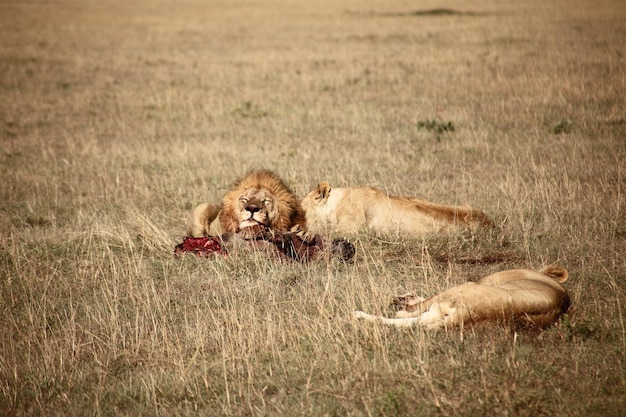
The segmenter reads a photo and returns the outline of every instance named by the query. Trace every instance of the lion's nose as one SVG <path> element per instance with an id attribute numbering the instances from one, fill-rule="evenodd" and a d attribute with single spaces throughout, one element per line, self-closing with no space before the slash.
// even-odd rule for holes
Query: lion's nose
<path id="1" fill-rule="evenodd" d="M 253 214 L 254 213 L 259 212 L 261 208 L 258 204 L 252 203 L 245 205 L 245 210 Z"/>

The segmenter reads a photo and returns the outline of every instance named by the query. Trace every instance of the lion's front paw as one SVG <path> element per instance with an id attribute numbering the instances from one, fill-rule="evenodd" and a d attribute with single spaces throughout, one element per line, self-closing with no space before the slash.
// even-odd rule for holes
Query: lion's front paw
<path id="1" fill-rule="evenodd" d="M 315 242 L 315 234 L 311 233 L 300 225 L 294 225 L 291 229 L 290 231 L 305 242 L 309 244 Z"/>

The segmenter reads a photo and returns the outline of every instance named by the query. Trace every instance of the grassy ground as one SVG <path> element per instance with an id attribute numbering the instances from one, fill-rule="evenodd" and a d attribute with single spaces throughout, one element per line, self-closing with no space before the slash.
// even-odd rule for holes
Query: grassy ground
<path id="1" fill-rule="evenodd" d="M 362 1 L 73 1 L 59 2 L 0 2 L 0 415 L 241 415 L 460 416 L 618 416 L 626 410 L 626 206 L 626 8 L 621 0 L 529 2 L 473 1 L 430 2 L 366 0 Z M 354 264 L 281 265 L 261 258 L 239 256 L 223 259 L 173 258 L 173 246 L 181 241 L 186 215 L 197 202 L 218 200 L 234 180 L 250 168 L 273 168 L 301 195 L 324 179 L 338 186 L 366 184 L 443 203 L 472 205 L 486 210 L 503 230 L 497 236 L 433 236 L 413 241 L 367 232 L 350 237 L 358 251 Z M 497 328 L 444 333 L 394 329 L 350 320 L 353 309 L 389 314 L 391 297 L 410 290 L 424 296 L 495 271 L 518 267 L 539 268 L 555 262 L 571 271 L 567 286 L 575 307 L 558 325 L 540 333 Z M 471 263 L 468 259 L 505 253 L 490 263 Z"/>

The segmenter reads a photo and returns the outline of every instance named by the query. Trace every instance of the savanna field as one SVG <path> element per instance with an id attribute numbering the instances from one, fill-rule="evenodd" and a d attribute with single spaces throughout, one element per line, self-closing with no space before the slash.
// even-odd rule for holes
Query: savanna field
<path id="1" fill-rule="evenodd" d="M 29 1 L 0 1 L 0 416 L 19 416 L 625 416 L 626 410 L 626 4 L 619 0 L 494 1 L 281 0 Z M 208 258 L 173 256 L 174 246 L 182 241 L 189 212 L 198 202 L 218 202 L 237 178 L 254 168 L 272 168 L 301 196 L 324 180 L 338 186 L 372 185 L 393 194 L 480 208 L 495 220 L 497 231 L 473 234 L 433 234 L 420 239 L 365 230 L 346 237 L 357 247 L 354 262 L 282 263 L 250 254 Z M 353 310 L 392 315 L 391 298 L 410 291 L 423 297 L 506 268 L 538 269 L 554 264 L 568 268 L 571 309 L 556 325 L 544 330 L 489 326 L 434 332 L 418 328 L 398 329 L 352 319 Z"/>

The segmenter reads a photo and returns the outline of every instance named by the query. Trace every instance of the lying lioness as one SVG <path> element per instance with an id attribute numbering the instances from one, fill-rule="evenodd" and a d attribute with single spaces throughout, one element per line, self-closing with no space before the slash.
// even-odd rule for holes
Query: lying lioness
<path id="1" fill-rule="evenodd" d="M 355 317 L 402 327 L 417 325 L 432 329 L 447 328 L 480 322 L 512 322 L 517 325 L 545 327 L 553 323 L 570 308 L 569 296 L 562 285 L 568 278 L 568 271 L 558 266 L 550 266 L 538 272 L 530 270 L 521 269 L 498 272 L 483 278 L 476 282 L 469 282 L 456 286 L 426 300 L 419 298 L 404 299 L 404 308 L 396 313 L 396 318 L 389 318 L 367 314 L 361 311 L 355 311 Z"/>
<path id="2" fill-rule="evenodd" d="M 492 221 L 483 211 L 469 207 L 451 206 L 438 204 L 412 197 L 390 196 L 378 189 L 369 187 L 332 188 L 328 182 L 320 182 L 317 187 L 306 195 L 301 202 L 301 206 L 306 212 L 306 221 L 308 229 L 313 233 L 353 233 L 365 227 L 384 232 L 401 232 L 416 236 L 420 236 L 452 226 L 467 226 L 474 229 L 482 225 L 493 225 Z"/>

